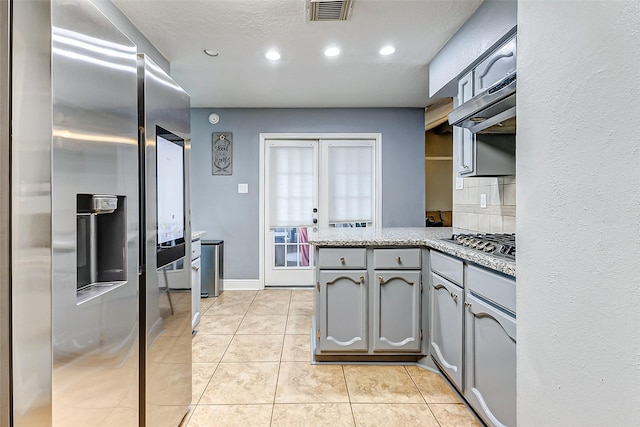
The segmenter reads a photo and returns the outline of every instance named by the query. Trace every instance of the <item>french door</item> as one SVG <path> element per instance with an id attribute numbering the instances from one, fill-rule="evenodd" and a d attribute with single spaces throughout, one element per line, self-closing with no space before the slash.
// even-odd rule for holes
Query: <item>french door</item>
<path id="1" fill-rule="evenodd" d="M 308 242 L 308 233 L 316 228 L 341 227 L 374 227 L 378 201 L 376 195 L 376 140 L 286 139 L 265 139 L 265 237 L 265 286 L 311 286 L 313 282 L 314 253 Z"/>

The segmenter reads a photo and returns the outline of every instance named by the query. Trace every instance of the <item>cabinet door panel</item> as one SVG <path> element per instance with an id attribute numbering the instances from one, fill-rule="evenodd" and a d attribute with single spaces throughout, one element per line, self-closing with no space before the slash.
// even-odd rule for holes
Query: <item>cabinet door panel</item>
<path id="1" fill-rule="evenodd" d="M 514 37 L 492 53 L 477 66 L 474 70 L 474 94 L 478 94 L 503 79 L 508 75 L 516 71 L 516 38 Z"/>
<path id="2" fill-rule="evenodd" d="M 516 426 L 516 319 L 504 313 L 472 295 L 466 294 L 466 300 L 469 305 L 466 318 L 466 338 L 465 347 L 466 351 L 465 372 L 465 397 L 487 424 L 491 426 Z"/>
<path id="3" fill-rule="evenodd" d="M 431 306 L 430 339 L 431 354 L 438 364 L 459 390 L 462 390 L 462 365 L 463 353 L 462 349 L 463 339 L 463 292 L 461 288 L 434 273 L 431 273 L 430 282 L 430 302 Z"/>
<path id="4" fill-rule="evenodd" d="M 474 93 L 473 86 L 472 72 L 470 71 L 464 76 L 459 79 L 458 84 L 457 107 L 472 98 Z"/>
<path id="5" fill-rule="evenodd" d="M 415 352 L 420 351 L 420 324 L 420 271 L 375 271 L 375 279 L 372 287 L 374 294 L 373 306 L 374 310 L 372 318 L 373 326 L 373 350 L 379 352 Z"/>
<path id="6" fill-rule="evenodd" d="M 473 172 L 472 144 L 474 136 L 469 130 L 454 126 L 453 129 L 454 151 L 455 169 L 460 174 L 468 174 Z M 473 83 L 472 72 L 469 72 L 458 80 L 458 91 L 456 101 L 456 108 L 473 97 Z"/>
<path id="7" fill-rule="evenodd" d="M 368 347 L 367 340 L 367 306 L 366 271 L 320 271 L 319 276 L 320 291 L 319 306 L 320 324 L 319 351 L 366 351 Z"/>

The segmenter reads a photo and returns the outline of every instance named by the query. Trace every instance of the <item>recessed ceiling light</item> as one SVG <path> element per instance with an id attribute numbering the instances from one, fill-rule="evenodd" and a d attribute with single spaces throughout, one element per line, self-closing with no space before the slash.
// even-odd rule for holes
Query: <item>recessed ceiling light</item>
<path id="1" fill-rule="evenodd" d="M 340 49 L 336 47 L 332 47 L 327 49 L 326 49 L 324 53 L 326 56 L 331 57 L 336 56 L 340 54 Z"/>
<path id="2" fill-rule="evenodd" d="M 394 53 L 395 52 L 395 48 L 392 46 L 386 46 L 382 48 L 379 50 L 380 55 L 390 55 Z"/>
<path id="3" fill-rule="evenodd" d="M 212 49 L 204 49 L 204 53 L 208 55 L 209 56 L 213 57 L 217 57 L 219 54 L 218 52 Z"/>
<path id="4" fill-rule="evenodd" d="M 274 50 L 271 50 L 266 53 L 266 58 L 273 61 L 279 60 L 281 57 L 281 56 L 278 52 Z"/>

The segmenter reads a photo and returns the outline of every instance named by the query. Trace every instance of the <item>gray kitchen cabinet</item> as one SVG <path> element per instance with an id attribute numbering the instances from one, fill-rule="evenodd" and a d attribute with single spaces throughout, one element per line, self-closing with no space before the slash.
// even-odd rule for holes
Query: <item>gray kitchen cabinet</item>
<path id="1" fill-rule="evenodd" d="M 459 259 L 434 251 L 430 251 L 430 263 L 431 271 L 429 279 L 430 319 L 430 350 L 433 359 L 459 390 L 463 391 L 463 305 L 464 263 Z"/>
<path id="2" fill-rule="evenodd" d="M 426 304 L 422 294 L 422 262 L 423 250 L 419 248 L 382 248 L 376 247 L 360 248 L 322 247 L 317 250 L 318 265 L 316 271 L 317 292 L 315 316 L 316 338 L 316 355 L 330 357 L 338 355 L 355 355 L 354 357 L 369 357 L 392 358 L 398 356 L 418 357 L 426 352 L 422 339 L 424 325 L 422 313 Z"/>
<path id="3" fill-rule="evenodd" d="M 333 352 L 362 352 L 367 351 L 368 347 L 367 337 L 368 333 L 367 289 L 366 270 L 358 271 L 345 270 L 341 271 L 319 270 L 317 284 L 319 293 L 318 304 L 316 308 L 316 318 L 319 323 L 317 332 L 318 336 L 318 350 Z"/>
<path id="4" fill-rule="evenodd" d="M 516 426 L 516 285 L 514 280 L 505 276 L 467 263 L 465 267 L 465 384 L 464 397 L 486 423 L 491 427 Z"/>
<path id="5" fill-rule="evenodd" d="M 421 295 L 422 291 L 421 276 L 421 248 L 373 248 L 374 274 L 375 278 L 372 283 L 373 301 L 373 309 L 371 317 L 373 337 L 371 349 L 375 352 L 419 352 L 421 348 Z"/>
<path id="6" fill-rule="evenodd" d="M 490 54 L 475 67 L 473 71 L 473 95 L 479 94 L 494 84 L 500 81 L 510 74 L 516 71 L 516 35 L 508 40 Z"/>
<path id="7" fill-rule="evenodd" d="M 515 175 L 515 138 L 513 134 L 478 133 L 474 135 L 469 129 L 453 126 L 454 160 L 456 172 L 462 177 L 471 177 Z M 471 71 L 459 78 L 458 83 L 458 91 L 456 99 L 456 107 L 460 106 L 498 81 L 516 70 L 516 35 L 489 54 Z"/>
<path id="8" fill-rule="evenodd" d="M 419 352 L 421 348 L 421 271 L 397 271 L 375 270 L 376 277 L 372 287 L 374 295 L 372 318 L 373 326 L 373 352 Z"/>
<path id="9" fill-rule="evenodd" d="M 466 322 L 465 331 L 466 335 L 465 350 L 465 386 L 464 397 L 486 423 L 490 426 L 500 427 L 505 426 L 516 426 L 516 324 L 515 317 L 476 297 L 468 292 L 466 296 Z"/>
<path id="10" fill-rule="evenodd" d="M 442 370 L 460 391 L 463 386 L 463 374 L 462 370 L 463 364 L 463 302 L 464 294 L 462 288 L 437 274 L 432 272 L 430 276 L 430 284 L 429 288 L 431 305 L 430 338 L 431 355 Z"/>
<path id="11" fill-rule="evenodd" d="M 467 129 L 453 126 L 453 136 L 456 147 L 457 161 L 455 162 L 457 171 L 460 175 L 473 174 L 475 162 L 473 155 L 475 136 Z M 458 80 L 458 90 L 456 107 L 462 104 L 472 98 L 474 93 L 473 84 L 473 73 L 469 72 Z"/>

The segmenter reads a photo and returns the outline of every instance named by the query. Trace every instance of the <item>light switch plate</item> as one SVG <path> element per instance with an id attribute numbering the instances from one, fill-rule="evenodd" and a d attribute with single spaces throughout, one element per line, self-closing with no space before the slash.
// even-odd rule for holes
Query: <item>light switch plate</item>
<path id="1" fill-rule="evenodd" d="M 238 193 L 240 194 L 244 194 L 248 193 L 248 184 L 244 183 L 242 184 L 238 184 Z"/>
<path id="2" fill-rule="evenodd" d="M 487 195 L 483 193 L 484 194 L 480 194 L 480 207 L 482 208 L 486 208 L 487 206 Z"/>
<path id="3" fill-rule="evenodd" d="M 463 189 L 464 187 L 464 179 L 461 177 L 456 177 L 455 185 L 455 189 L 458 190 Z"/>

